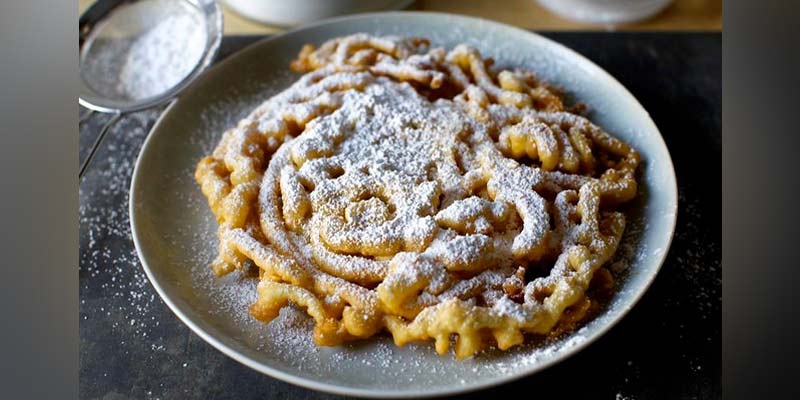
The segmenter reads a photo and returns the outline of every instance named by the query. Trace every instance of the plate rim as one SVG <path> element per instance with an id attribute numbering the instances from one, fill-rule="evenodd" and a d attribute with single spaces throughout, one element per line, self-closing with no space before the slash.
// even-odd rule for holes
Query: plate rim
<path id="1" fill-rule="evenodd" d="M 620 322 L 639 302 L 660 272 L 669 252 L 674 236 L 678 213 L 678 192 L 677 179 L 671 155 L 662 135 L 649 113 L 633 94 L 613 76 L 597 64 L 567 46 L 529 30 L 482 18 L 456 14 L 421 11 L 391 11 L 354 14 L 325 19 L 293 28 L 282 33 L 258 40 L 231 54 L 226 58 L 210 66 L 204 74 L 223 67 L 237 56 L 269 42 L 279 41 L 292 34 L 325 25 L 338 24 L 352 20 L 389 17 L 399 17 L 408 18 L 438 16 L 453 20 L 461 20 L 466 23 L 483 24 L 510 31 L 515 35 L 530 36 L 543 41 L 574 58 L 584 65 L 594 69 L 598 76 L 612 85 L 625 97 L 641 109 L 645 117 L 645 125 L 649 124 L 652 131 L 658 134 L 653 137 L 665 155 L 665 161 L 669 167 L 666 173 L 671 184 L 668 190 L 675 200 L 670 207 L 669 233 L 664 251 L 652 257 L 658 258 L 653 272 L 630 298 L 627 305 L 583 341 L 563 351 L 560 355 L 520 370 L 514 373 L 459 387 L 446 387 L 430 390 L 414 388 L 399 390 L 368 389 L 339 385 L 293 375 L 252 359 L 238 352 L 198 326 L 167 294 L 155 278 L 142 253 L 136 219 L 136 188 L 140 179 L 140 164 L 150 145 L 155 132 L 173 108 L 180 100 L 180 96 L 163 110 L 149 131 L 137 156 L 130 184 L 128 209 L 131 234 L 139 261 L 150 283 L 167 306 L 180 321 L 206 342 L 227 356 L 252 369 L 266 375 L 301 387 L 334 394 L 372 398 L 400 398 L 445 396 L 477 391 L 500 385 L 529 376 L 570 358 L 592 344 Z M 202 74 L 195 82 L 203 79 Z"/>

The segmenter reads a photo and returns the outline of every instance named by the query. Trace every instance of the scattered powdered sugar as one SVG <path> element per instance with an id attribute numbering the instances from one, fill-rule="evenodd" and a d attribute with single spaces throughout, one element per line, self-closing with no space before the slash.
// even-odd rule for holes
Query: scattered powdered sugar
<path id="1" fill-rule="evenodd" d="M 673 247 L 678 247 L 686 250 L 681 254 L 676 255 L 675 260 L 681 272 L 679 276 L 686 280 L 690 287 L 692 296 L 690 300 L 700 314 L 700 318 L 705 319 L 719 315 L 722 299 L 721 284 L 722 280 L 720 255 L 721 249 L 718 242 L 714 242 L 706 231 L 708 227 L 702 224 L 700 203 L 697 197 L 688 197 L 685 190 L 679 190 L 679 201 L 682 205 L 681 212 L 685 223 L 679 225 L 675 235 Z"/>
<path id="2" fill-rule="evenodd" d="M 268 80 L 261 76 L 261 80 L 249 82 L 245 85 L 247 92 L 245 92 L 238 86 L 226 88 L 226 92 L 213 102 L 205 109 L 198 116 L 202 128 L 194 134 L 188 136 L 187 143 L 197 150 L 197 157 L 192 166 L 203 157 L 211 153 L 217 145 L 224 132 L 233 127 L 257 106 L 296 78 L 289 70 L 282 69 L 278 71 L 273 71 Z"/>
<path id="3" fill-rule="evenodd" d="M 515 374 L 519 371 L 525 370 L 548 361 L 569 350 L 584 343 L 587 339 L 587 328 L 583 327 L 577 331 L 564 337 L 546 340 L 535 344 L 529 342 L 510 352 L 500 360 L 495 360 L 483 366 L 483 370 L 488 370 L 497 375 L 504 376 Z M 496 352 L 496 350 L 492 350 L 489 352 Z"/>
<path id="4" fill-rule="evenodd" d="M 506 296 L 504 296 L 495 302 L 492 308 L 497 311 L 501 315 L 506 315 L 511 317 L 521 322 L 529 318 L 529 314 L 521 307 L 516 303 Z"/>
<path id="5" fill-rule="evenodd" d="M 280 310 L 279 316 L 271 322 L 265 330 L 274 345 L 270 347 L 270 351 L 274 351 L 289 358 L 295 358 L 302 353 L 297 350 L 302 349 L 312 354 L 319 352 L 319 348 L 313 344 L 313 331 L 314 321 L 306 313 L 295 306 L 291 305 Z M 264 345 L 263 342 L 258 348 L 263 349 Z M 303 362 L 298 364 L 302 366 Z"/>
<path id="6" fill-rule="evenodd" d="M 627 219 L 624 233 L 613 259 L 607 267 L 617 278 L 625 276 L 632 264 L 644 260 L 648 255 L 648 249 L 646 243 L 640 243 L 640 239 L 649 225 L 637 216 L 632 218 L 629 214 Z M 640 187 L 640 196 L 642 191 Z"/>
<path id="7" fill-rule="evenodd" d="M 131 235 L 127 209 L 128 201 L 128 189 L 136 155 L 150 125 L 157 116 L 160 110 L 132 114 L 117 124 L 109 134 L 105 147 L 101 149 L 79 188 L 80 205 L 79 209 L 80 253 L 79 271 L 80 281 L 80 319 L 82 323 L 92 318 L 100 318 L 91 325 L 97 328 L 90 331 L 81 329 L 81 337 L 123 331 L 127 333 L 124 337 L 146 338 L 152 342 L 153 350 L 163 349 L 163 345 L 153 335 L 154 328 L 160 323 L 153 312 L 157 298 L 139 264 L 135 249 L 130 241 Z M 127 348 L 123 346 L 121 350 L 127 352 Z M 122 140 L 123 133 L 127 137 Z"/>

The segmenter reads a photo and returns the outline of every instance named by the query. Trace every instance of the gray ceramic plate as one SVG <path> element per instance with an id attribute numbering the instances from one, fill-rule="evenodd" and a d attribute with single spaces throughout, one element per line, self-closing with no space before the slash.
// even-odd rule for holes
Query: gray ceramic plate
<path id="1" fill-rule="evenodd" d="M 379 397 L 416 396 L 450 394 L 495 385 L 539 371 L 581 350 L 617 323 L 640 298 L 658 272 L 669 247 L 676 219 L 677 191 L 672 161 L 658 130 L 639 102 L 611 76 L 575 52 L 535 34 L 484 20 L 442 14 L 400 12 L 358 15 L 325 21 L 256 43 L 213 67 L 188 88 L 179 99 L 165 111 L 145 142 L 137 163 L 131 186 L 130 211 L 133 236 L 143 267 L 156 290 L 178 317 L 204 340 L 236 360 L 263 373 L 302 386 L 335 393 Z M 216 250 L 215 223 L 192 176 L 196 161 L 210 152 L 224 130 L 264 100 L 298 78 L 288 71 L 288 64 L 304 43 L 319 43 L 330 38 L 357 32 L 425 36 L 438 45 L 452 46 L 464 41 L 497 60 L 497 64 L 530 68 L 544 78 L 560 86 L 592 109 L 591 119 L 610 132 L 634 145 L 643 155 L 641 195 L 631 208 L 628 234 L 619 254 L 623 260 L 613 266 L 619 275 L 619 292 L 605 311 L 579 331 L 553 343 L 519 347 L 505 354 L 492 352 L 459 363 L 452 355 L 438 357 L 429 343 L 395 348 L 388 336 L 339 348 L 318 348 L 312 345 L 307 320 L 293 309 L 287 309 L 270 325 L 263 325 L 248 317 L 246 307 L 254 298 L 253 281 L 231 276 L 217 280 L 207 267 Z"/>

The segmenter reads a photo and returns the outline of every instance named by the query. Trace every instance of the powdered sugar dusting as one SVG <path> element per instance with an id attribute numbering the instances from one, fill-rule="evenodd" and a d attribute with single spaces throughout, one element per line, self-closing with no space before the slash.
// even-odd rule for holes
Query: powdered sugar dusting
<path id="1" fill-rule="evenodd" d="M 183 13 L 168 16 L 134 42 L 120 72 L 120 81 L 116 89 L 120 94 L 136 100 L 152 97 L 165 92 L 177 84 L 192 71 L 202 58 L 207 39 L 204 23 L 197 15 Z"/>
<path id="2" fill-rule="evenodd" d="M 434 356 L 430 344 L 418 345 L 414 344 L 397 349 L 387 336 L 379 337 L 369 343 L 359 342 L 332 348 L 320 348 L 313 343 L 312 335 L 313 321 L 303 312 L 293 307 L 283 309 L 279 317 L 269 324 L 258 322 L 249 315 L 247 308 L 255 299 L 255 279 L 239 277 L 235 274 L 219 279 L 206 267 L 215 255 L 214 220 L 206 210 L 205 200 L 191 179 L 191 165 L 187 165 L 187 170 L 171 173 L 169 179 L 176 188 L 193 188 L 188 191 L 181 189 L 170 194 L 176 201 L 185 205 L 181 219 L 199 221 L 208 229 L 199 229 L 184 225 L 177 228 L 168 240 L 182 254 L 190 256 L 179 263 L 190 270 L 192 285 L 203 303 L 207 305 L 208 312 L 222 321 L 231 335 L 250 345 L 259 352 L 256 356 L 270 359 L 269 363 L 282 363 L 314 375 L 337 373 L 343 368 L 363 369 L 364 376 L 369 376 L 371 369 L 377 367 L 388 368 L 384 373 L 396 376 L 398 384 L 435 384 L 437 374 L 464 368 L 464 373 L 485 374 L 510 373 L 514 365 L 533 366 L 548 360 L 563 351 L 581 344 L 585 339 L 585 329 L 563 339 L 556 339 L 551 342 L 525 345 L 503 354 L 491 351 L 480 354 L 473 359 L 454 364 L 450 358 Z M 499 312 L 514 316 L 521 312 L 520 307 L 503 307 L 510 300 L 500 297 L 495 305 Z M 475 214 L 474 205 L 467 203 L 448 212 L 457 214 Z M 217 108 L 226 119 L 236 118 L 224 104 Z M 490 217 L 503 215 L 504 210 L 490 205 L 488 210 Z M 399 369 L 400 365 L 416 366 L 418 374 Z M 214 141 L 196 138 L 197 144 L 202 147 Z"/>
<path id="3" fill-rule="evenodd" d="M 264 363 L 280 362 L 298 366 L 310 374 L 329 377 L 344 369 L 364 371 L 366 377 L 378 371 L 395 377 L 399 387 L 440 383 L 441 377 L 456 374 L 463 376 L 490 377 L 499 372 L 510 374 L 520 370 L 515 364 L 531 366 L 546 360 L 548 356 L 584 343 L 602 323 L 592 322 L 572 339 L 566 338 L 538 349 L 521 347 L 505 355 L 482 354 L 472 360 L 456 363 L 446 357 L 425 358 L 419 355 L 432 353 L 432 349 L 412 345 L 397 350 L 388 338 L 383 337 L 368 345 L 357 343 L 332 349 L 319 349 L 311 342 L 311 320 L 293 308 L 283 309 L 280 317 L 267 326 L 253 321 L 245 310 L 255 291 L 244 281 L 218 281 L 206 267 L 214 252 L 213 222 L 206 214 L 204 200 L 190 181 L 174 184 L 189 175 L 196 159 L 187 163 L 187 169 L 165 179 L 173 184 L 179 191 L 164 194 L 171 200 L 185 200 L 189 206 L 183 215 L 185 231 L 170 238 L 180 256 L 195 255 L 185 267 L 194 274 L 191 282 L 209 291 L 198 295 L 221 300 L 208 307 L 241 333 L 243 342 L 256 343 Z M 121 207 L 107 207 L 101 204 L 84 204 L 86 193 L 81 192 L 81 272 L 93 279 L 106 279 L 110 282 L 119 282 L 125 277 L 125 289 L 117 283 L 107 283 L 102 290 L 119 292 L 110 296 L 125 300 L 125 304 L 108 313 L 122 314 L 126 326 L 145 327 L 159 324 L 147 312 L 153 292 L 139 269 L 133 251 L 120 255 L 116 249 L 103 247 L 103 237 L 108 234 L 120 237 L 130 237 L 126 220 L 123 224 L 106 222 L 126 213 L 127 198 L 120 202 Z M 196 152 L 197 158 L 210 151 L 222 129 L 241 117 L 238 113 L 249 108 L 237 96 L 231 96 L 229 102 L 216 104 L 215 108 L 199 115 L 207 126 L 216 125 L 207 132 L 188 135 L 189 145 L 204 147 Z M 113 197 L 125 192 L 138 145 L 127 148 L 116 147 L 111 169 L 101 173 L 110 184 L 97 190 Z M 653 254 L 649 249 L 639 247 L 627 234 L 620 248 L 620 264 L 614 269 L 615 275 L 620 275 L 621 296 L 625 296 L 627 276 L 635 265 Z M 679 256 L 679 264 L 687 279 L 693 280 L 706 271 L 700 262 L 707 253 L 700 242 L 694 250 Z M 627 232 L 646 235 L 659 226 L 646 223 L 649 219 L 642 217 L 629 222 Z M 700 310 L 704 315 L 714 312 L 718 298 L 713 290 L 701 288 L 708 305 Z M 82 291 L 81 308 L 103 308 L 99 298 L 87 298 Z M 152 344 L 153 352 L 163 352 L 171 346 L 155 338 Z M 402 367 L 421 371 L 411 377 L 397 371 Z M 688 231 L 675 240 L 689 240 L 696 231 Z M 132 279 L 122 274 L 137 270 L 139 277 Z M 133 134 L 134 142 L 143 138 L 144 130 Z M 181 248 L 184 238 L 198 235 Z M 609 306 L 609 311 L 618 308 L 616 301 Z M 121 351 L 129 351 L 126 343 L 121 346 Z M 112 177 L 116 175 L 128 176 L 122 179 Z M 718 271 L 719 264 L 709 267 Z M 500 360 L 497 369 L 491 365 Z M 208 232 L 195 233 L 208 227 Z M 692 368 L 701 368 L 695 361 Z M 114 268 L 104 267 L 113 262 Z M 395 366 L 385 371 L 385 366 Z M 115 329 L 121 329 L 115 322 Z"/>
<path id="4" fill-rule="evenodd" d="M 101 149 L 93 166 L 89 169 L 79 190 L 80 205 L 79 209 L 80 249 L 79 275 L 82 279 L 79 287 L 81 299 L 79 315 L 80 321 L 88 321 L 90 315 L 99 316 L 107 329 L 102 332 L 114 334 L 126 332 L 118 336 L 142 338 L 150 341 L 152 350 L 159 351 L 165 346 L 155 334 L 160 323 L 155 314 L 159 300 L 140 267 L 134 246 L 119 246 L 118 243 L 129 243 L 131 235 L 127 209 L 128 199 L 128 189 L 136 155 L 149 127 L 160 111 L 149 111 L 132 114 L 118 124 L 110 133 L 105 148 Z M 130 343 L 120 340 L 118 344 L 121 352 L 128 352 Z M 125 140 L 119 140 L 122 132 L 126 135 Z M 90 126 L 81 135 L 88 135 Z"/>
<path id="5" fill-rule="evenodd" d="M 526 287 L 524 308 L 516 305 L 500 293 L 501 285 L 517 271 L 512 267 L 513 259 L 543 251 L 549 225 L 546 200 L 531 188 L 558 187 L 565 174 L 547 175 L 541 170 L 503 158 L 480 119 L 469 119 L 465 103 L 442 98 L 432 103 L 408 85 L 362 71 L 328 66 L 306 74 L 287 90 L 268 100 L 226 133 L 213 153 L 213 159 L 225 161 L 233 185 L 250 184 L 261 176 L 248 154 L 257 150 L 250 138 L 259 135 L 278 141 L 287 140 L 270 159 L 259 194 L 259 219 L 268 242 L 281 254 L 294 256 L 312 278 L 352 304 L 375 304 L 375 293 L 347 281 L 357 280 L 362 286 L 381 281 L 378 292 L 413 277 L 427 286 L 415 301 L 426 307 L 476 292 L 494 313 L 520 320 L 530 319 L 538 309 L 534 293 L 538 285 L 553 284 L 567 273 L 566 257 L 562 254 L 547 281 L 538 278 Z M 264 265 L 269 255 L 256 250 L 261 246 L 236 225 L 221 233 L 220 240 L 234 243 L 239 250 Z M 439 218 L 445 226 L 437 228 L 435 216 L 439 206 L 450 207 L 484 186 L 497 203 L 467 199 Z M 557 113 L 536 115 L 562 125 L 569 122 L 602 132 L 573 114 L 568 122 Z M 571 224 L 569 218 L 559 218 L 559 233 L 572 246 L 578 237 L 561 228 Z M 461 45 L 450 54 L 471 59 L 479 56 Z M 506 235 L 486 236 L 503 225 L 521 229 Z M 233 190 L 229 196 L 234 203 L 243 201 L 249 192 Z M 354 259 L 353 255 L 372 257 L 392 256 L 388 276 L 385 259 Z M 303 133 L 295 138 L 286 120 L 295 122 Z M 452 271 L 469 271 L 474 278 L 453 278 Z M 513 205 L 521 227 L 505 211 Z M 465 216 L 470 227 L 462 227 L 454 217 Z M 488 182 L 473 182 L 471 177 L 482 173 Z M 488 80 L 485 72 L 481 75 L 472 68 L 477 80 Z M 402 255 L 402 250 L 417 252 L 419 257 Z M 581 198 L 590 198 L 592 192 L 581 190 Z M 592 245 L 603 249 L 605 242 L 598 240 Z M 346 41 L 360 35 L 345 38 L 340 46 L 346 47 Z M 304 210 L 316 211 L 307 219 Z M 431 263 L 439 268 L 420 268 Z"/>

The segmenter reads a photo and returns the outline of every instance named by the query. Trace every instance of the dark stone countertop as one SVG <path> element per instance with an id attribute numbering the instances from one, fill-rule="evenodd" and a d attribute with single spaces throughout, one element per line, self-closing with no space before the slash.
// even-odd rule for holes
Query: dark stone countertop
<path id="1" fill-rule="evenodd" d="M 680 204 L 676 233 L 666 261 L 655 282 L 634 309 L 613 329 L 582 352 L 547 370 L 515 382 L 465 396 L 469 398 L 510 395 L 521 390 L 546 398 L 656 399 L 665 398 L 721 398 L 721 33 L 544 33 L 548 37 L 569 46 L 601 66 L 626 86 L 651 114 L 662 133 L 672 155 L 678 178 Z M 80 312 L 80 397 L 88 399 L 196 398 L 233 399 L 270 398 L 317 399 L 338 397 L 297 387 L 255 372 L 222 354 L 186 328 L 160 300 L 141 269 L 130 235 L 128 219 L 128 190 L 133 166 L 144 137 L 159 114 L 158 110 L 129 115 L 113 128 L 80 187 Z M 82 160 L 107 115 L 96 115 L 80 130 L 80 155 Z M 225 37 L 218 59 L 223 58 L 259 38 L 255 37 Z"/>

